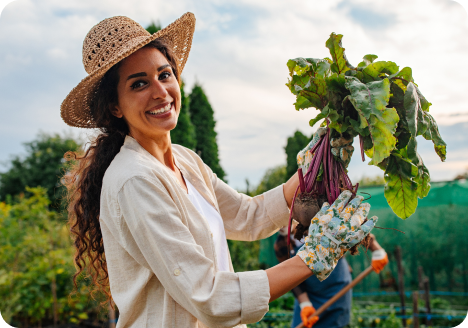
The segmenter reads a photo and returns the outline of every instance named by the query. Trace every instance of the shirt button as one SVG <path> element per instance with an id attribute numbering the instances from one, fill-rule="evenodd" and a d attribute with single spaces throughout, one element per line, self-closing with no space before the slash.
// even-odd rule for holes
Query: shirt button
<path id="1" fill-rule="evenodd" d="M 179 276 L 181 272 L 180 269 L 179 270 L 178 268 L 174 270 L 174 274 L 175 276 Z"/>

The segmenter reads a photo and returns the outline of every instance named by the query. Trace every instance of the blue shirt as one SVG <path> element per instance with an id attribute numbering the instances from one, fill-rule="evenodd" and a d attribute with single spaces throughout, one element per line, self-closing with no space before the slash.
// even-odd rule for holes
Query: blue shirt
<path id="1" fill-rule="evenodd" d="M 315 309 L 317 309 L 352 281 L 351 275 L 349 271 L 349 267 L 345 258 L 342 258 L 328 278 L 321 282 L 315 276 L 311 276 L 301 286 L 307 293 L 309 298 Z M 312 327 L 317 328 L 340 328 L 345 326 L 349 323 L 351 307 L 352 291 L 350 290 L 327 309 L 320 317 L 317 323 Z M 292 326 L 293 328 L 302 323 L 300 316 L 300 308 L 296 298 Z"/>

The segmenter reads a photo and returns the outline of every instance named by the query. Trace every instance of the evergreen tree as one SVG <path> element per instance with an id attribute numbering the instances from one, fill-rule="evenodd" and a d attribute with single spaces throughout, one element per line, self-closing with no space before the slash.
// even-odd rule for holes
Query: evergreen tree
<path id="1" fill-rule="evenodd" d="M 296 131 L 293 136 L 288 138 L 286 147 L 284 148 L 287 156 L 287 160 L 286 173 L 287 179 L 297 172 L 298 167 L 297 164 L 297 153 L 306 147 L 308 143 L 311 139 L 306 136 L 300 131 Z"/>
<path id="2" fill-rule="evenodd" d="M 213 171 L 221 179 L 225 180 L 225 173 L 219 162 L 218 151 L 218 147 L 216 139 L 215 125 L 216 123 L 213 116 L 214 112 L 201 86 L 196 82 L 189 97 L 189 108 L 192 121 L 196 131 L 196 150 L 203 160 Z"/>
<path id="3" fill-rule="evenodd" d="M 181 106 L 177 125 L 171 132 L 171 139 L 172 143 L 181 145 L 193 150 L 195 150 L 197 141 L 195 134 L 195 128 L 191 121 L 189 110 L 189 100 L 185 93 L 184 88 L 184 84 L 183 79 L 180 87 L 181 93 Z"/>
<path id="4" fill-rule="evenodd" d="M 160 29 L 161 31 L 161 24 L 159 22 L 155 23 L 154 20 L 146 29 L 149 33 L 153 34 L 159 31 Z"/>

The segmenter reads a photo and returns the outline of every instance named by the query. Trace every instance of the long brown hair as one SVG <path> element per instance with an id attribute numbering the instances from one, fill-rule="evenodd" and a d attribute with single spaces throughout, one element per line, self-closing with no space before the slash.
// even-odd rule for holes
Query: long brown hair
<path id="1" fill-rule="evenodd" d="M 105 256 L 102 234 L 99 221 L 100 209 L 100 196 L 104 174 L 112 161 L 120 150 L 128 133 L 128 127 L 124 119 L 115 117 L 110 111 L 118 102 L 117 86 L 119 82 L 120 62 L 115 65 L 104 75 L 96 92 L 94 100 L 91 105 L 91 113 L 100 133 L 91 143 L 83 155 L 73 152 L 67 152 L 64 156 L 66 160 L 76 161 L 73 169 L 64 176 L 63 182 L 68 191 L 68 220 L 76 250 L 74 258 L 74 262 L 77 270 L 73 277 L 75 288 L 78 288 L 77 280 L 84 271 L 91 278 L 93 283 L 90 287 L 91 296 L 101 292 L 107 296 L 107 301 L 111 299 L 109 288 L 109 280 Z M 180 82 L 177 59 L 169 46 L 163 40 L 157 39 L 144 46 L 157 48 L 166 58 L 171 66 L 176 79 Z"/>

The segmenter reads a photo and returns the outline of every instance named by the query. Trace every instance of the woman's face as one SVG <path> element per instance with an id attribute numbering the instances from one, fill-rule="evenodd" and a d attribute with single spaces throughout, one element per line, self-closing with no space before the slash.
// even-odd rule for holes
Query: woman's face
<path id="1" fill-rule="evenodd" d="M 153 47 L 144 47 L 123 60 L 119 68 L 119 82 L 117 87 L 118 95 L 118 104 L 111 112 L 117 117 L 124 118 L 129 127 L 130 134 L 135 138 L 157 138 L 165 135 L 175 128 L 180 110 L 181 96 L 178 82 L 168 61 L 160 51 Z"/>

